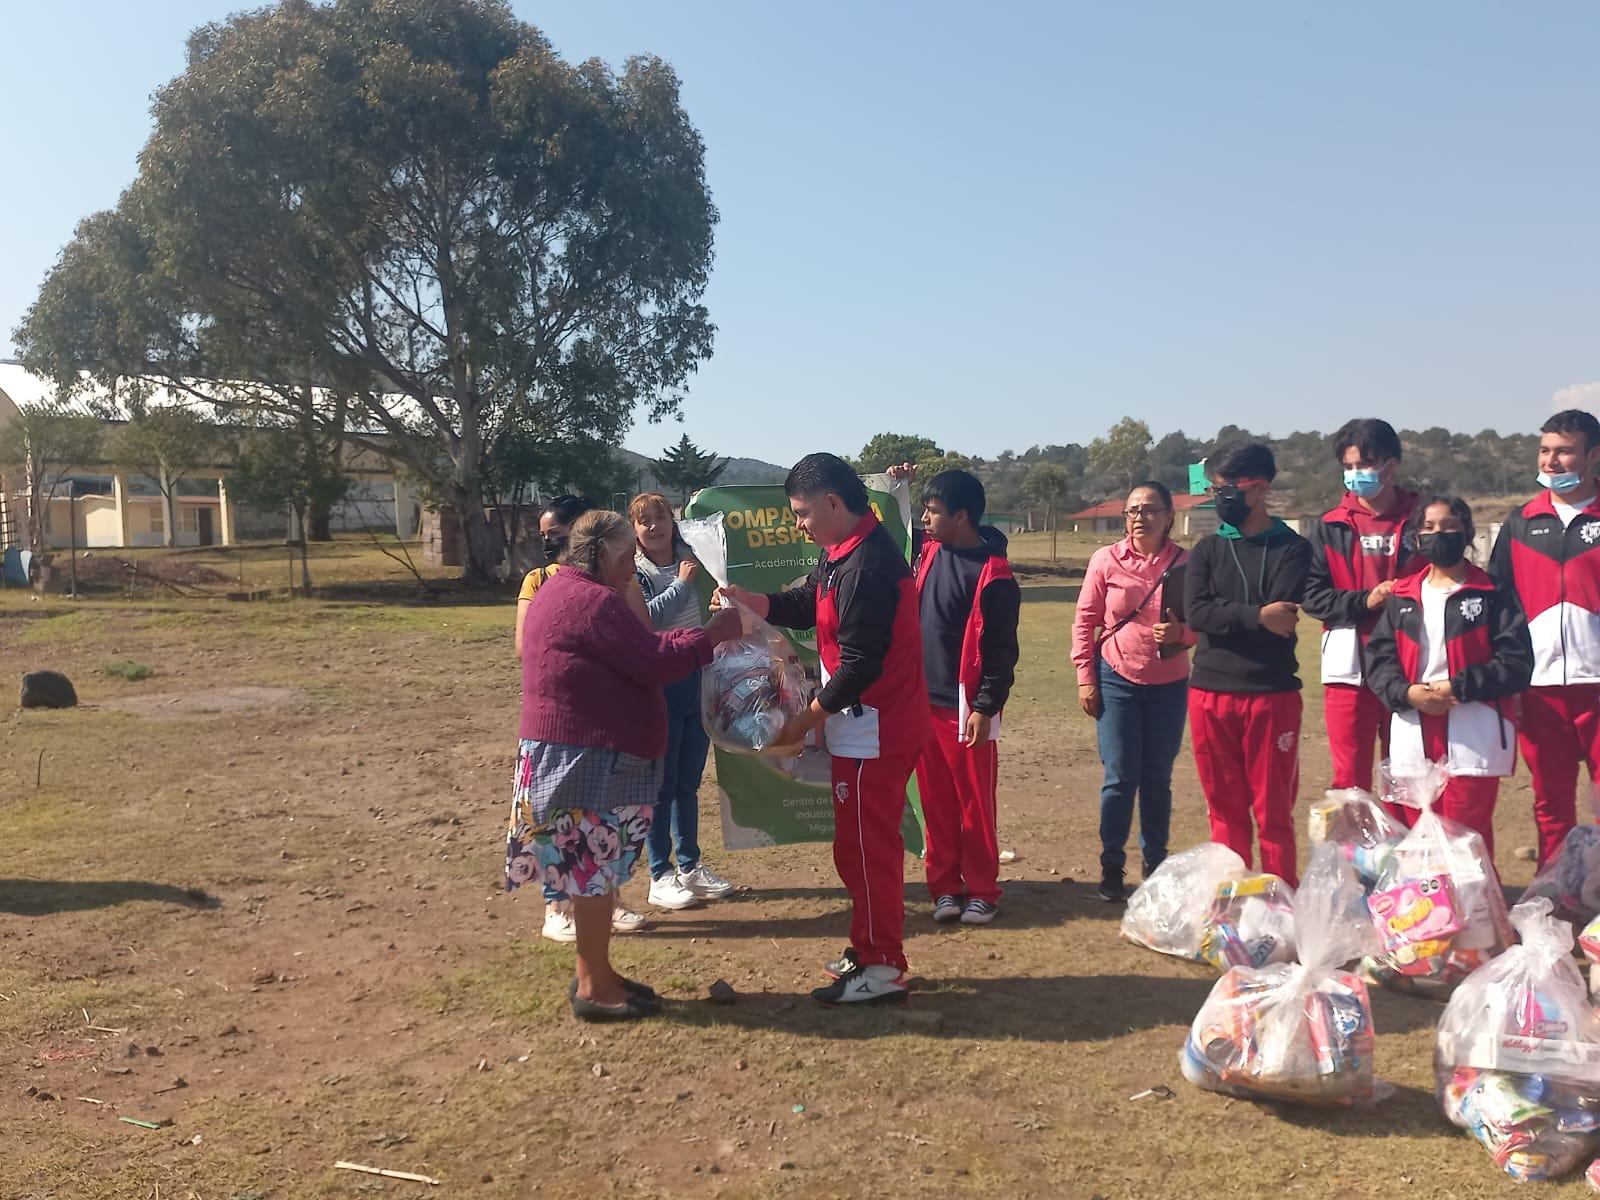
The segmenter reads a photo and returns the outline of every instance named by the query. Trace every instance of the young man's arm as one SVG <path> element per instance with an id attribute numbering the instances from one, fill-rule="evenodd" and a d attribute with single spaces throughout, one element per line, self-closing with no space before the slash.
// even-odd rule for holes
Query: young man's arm
<path id="1" fill-rule="evenodd" d="M 816 697 L 816 703 L 826 713 L 833 714 L 860 703 L 863 692 L 881 676 L 891 642 L 895 616 L 900 599 L 899 581 L 877 571 L 859 569 L 840 573 L 835 585 L 835 602 L 838 613 L 837 639 L 840 664 Z"/>
<path id="2" fill-rule="evenodd" d="M 767 595 L 768 609 L 765 617 L 771 624 L 791 629 L 810 629 L 816 625 L 816 598 L 826 558 L 820 559 L 804 583 L 796 587 Z"/>
<path id="3" fill-rule="evenodd" d="M 1319 520 L 1313 527 L 1308 537 L 1310 548 L 1309 568 L 1304 591 L 1304 610 L 1310 615 L 1331 625 L 1357 625 L 1370 614 L 1369 591 L 1343 590 L 1334 587 L 1328 562 L 1329 549 L 1326 531 L 1327 523 Z"/>
<path id="4" fill-rule="evenodd" d="M 1286 548 L 1278 555 L 1269 572 L 1265 602 L 1270 603 L 1284 602 L 1302 605 L 1305 598 L 1312 558 L 1310 546 L 1306 539 L 1296 535 Z"/>
<path id="5" fill-rule="evenodd" d="M 985 629 L 979 642 L 980 676 L 977 692 L 971 703 L 972 710 L 993 717 L 1004 708 L 1014 681 L 1015 669 L 1020 653 L 1017 633 L 1021 604 L 1020 588 L 1013 578 L 993 580 L 978 597 Z"/>
<path id="6" fill-rule="evenodd" d="M 1188 626 L 1196 631 L 1216 636 L 1254 631 L 1260 628 L 1260 606 L 1227 599 L 1219 593 L 1213 576 L 1219 568 L 1234 569 L 1233 563 L 1228 560 L 1229 550 L 1222 539 L 1213 535 L 1202 539 L 1191 552 L 1185 583 L 1185 613 Z"/>

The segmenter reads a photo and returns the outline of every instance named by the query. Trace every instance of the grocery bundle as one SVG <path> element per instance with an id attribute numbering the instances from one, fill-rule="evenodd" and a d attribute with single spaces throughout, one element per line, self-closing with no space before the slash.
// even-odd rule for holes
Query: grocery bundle
<path id="1" fill-rule="evenodd" d="M 1201 936 L 1200 957 L 1222 972 L 1233 966 L 1264 966 L 1295 961 L 1295 892 L 1283 879 L 1269 873 L 1225 880 L 1218 885 Z"/>
<path id="2" fill-rule="evenodd" d="M 1230 882 L 1244 879 L 1248 870 L 1237 852 L 1217 843 L 1204 843 L 1168 857 L 1129 898 L 1121 925 L 1122 937 L 1157 952 L 1200 961 L 1210 917 L 1219 889 Z"/>
<path id="3" fill-rule="evenodd" d="M 1523 898 L 1545 897 L 1551 900 L 1556 914 L 1581 926 L 1600 914 L 1600 825 L 1577 825 L 1566 837 L 1557 853 L 1538 873 Z"/>
<path id="4" fill-rule="evenodd" d="M 1195 1019 L 1180 1056 L 1180 1067 L 1186 1079 L 1205 1089 L 1231 1094 L 1291 1100 L 1313 1105 L 1343 1107 L 1374 1102 L 1377 1085 L 1373 1067 L 1374 1032 L 1368 992 L 1362 979 L 1343 968 L 1375 946 L 1360 882 L 1338 848 L 1326 842 L 1312 849 L 1311 862 L 1296 897 L 1293 923 L 1301 960 L 1264 966 L 1234 965 L 1219 979 Z"/>
<path id="5" fill-rule="evenodd" d="M 1548 897 L 1519 903 L 1510 915 L 1522 941 L 1467 977 L 1446 1005 L 1437 1031 L 1435 1064 L 1439 1101 L 1450 1122 L 1471 1132 L 1491 1153 L 1496 1164 L 1517 1181 L 1554 1179 L 1569 1173 L 1600 1151 L 1600 1018 L 1591 1005 L 1574 959 L 1572 927 L 1554 916 Z"/>
<path id="6" fill-rule="evenodd" d="M 1362 973 L 1370 980 L 1403 990 L 1441 997 L 1510 944 L 1512 935 L 1500 883 L 1480 835 L 1437 814 L 1432 807 L 1448 778 L 1437 764 L 1427 776 L 1386 777 L 1386 794 L 1391 801 L 1418 808 L 1417 821 L 1386 857 L 1368 899 L 1372 921 L 1382 943 L 1380 951 L 1363 960 Z"/>
<path id="7" fill-rule="evenodd" d="M 1407 828 L 1394 818 L 1372 794 L 1363 789 L 1351 788 L 1326 792 L 1324 799 L 1311 805 L 1308 818 L 1308 842 L 1313 846 L 1322 843 L 1334 844 L 1351 865 L 1365 888 L 1369 890 L 1375 885 L 1383 866 L 1393 849 L 1404 837 Z"/>

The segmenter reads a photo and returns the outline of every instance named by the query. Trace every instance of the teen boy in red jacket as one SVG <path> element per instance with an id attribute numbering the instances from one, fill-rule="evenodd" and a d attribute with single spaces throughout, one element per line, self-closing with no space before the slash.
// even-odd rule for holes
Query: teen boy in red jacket
<path id="1" fill-rule="evenodd" d="M 1340 503 L 1315 524 L 1309 534 L 1311 558 L 1304 596 L 1304 611 L 1323 622 L 1321 677 L 1324 688 L 1324 715 L 1333 766 L 1333 788 L 1372 788 L 1375 741 L 1387 756 L 1389 744 L 1389 712 L 1364 679 L 1363 649 L 1396 582 L 1424 565 L 1406 547 L 1402 532 L 1418 498 L 1395 485 L 1402 455 L 1401 441 L 1389 422 L 1371 418 L 1348 421 L 1333 437 L 1335 453 L 1342 468 L 1345 493 Z"/>
<path id="2" fill-rule="evenodd" d="M 832 759 L 835 826 L 833 861 L 852 899 L 851 944 L 839 961 L 828 964 L 838 978 L 811 994 L 822 1004 L 905 1002 L 904 955 L 904 846 L 901 831 L 908 781 L 931 731 L 915 587 L 908 561 L 870 509 L 866 487 L 850 466 L 832 454 L 811 454 L 796 463 L 784 487 L 799 527 L 825 551 L 803 585 L 768 596 L 730 585 L 722 592 L 778 626 L 816 630 L 824 684 L 807 711 L 791 721 L 779 739 L 783 746 L 795 745 L 820 726 Z"/>

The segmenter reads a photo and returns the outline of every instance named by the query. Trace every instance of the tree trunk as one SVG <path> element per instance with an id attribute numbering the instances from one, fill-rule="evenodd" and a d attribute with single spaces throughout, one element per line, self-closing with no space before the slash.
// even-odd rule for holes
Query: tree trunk
<path id="1" fill-rule="evenodd" d="M 505 556 L 505 538 L 499 522 L 485 517 L 481 501 L 468 502 L 468 494 L 458 489 L 452 489 L 457 492 L 455 506 L 461 530 L 464 555 L 461 580 L 469 586 L 481 587 L 493 585 L 499 578 L 499 571 Z"/>
<path id="2" fill-rule="evenodd" d="M 175 545 L 175 523 L 176 510 L 173 494 L 173 483 L 163 468 L 158 474 L 158 486 L 160 491 L 163 510 L 163 546 L 169 548 Z"/>
<path id="3" fill-rule="evenodd" d="M 315 502 L 308 513 L 304 526 L 304 535 L 307 540 L 321 542 L 328 542 L 333 540 L 331 529 L 331 505 L 324 502 Z"/>

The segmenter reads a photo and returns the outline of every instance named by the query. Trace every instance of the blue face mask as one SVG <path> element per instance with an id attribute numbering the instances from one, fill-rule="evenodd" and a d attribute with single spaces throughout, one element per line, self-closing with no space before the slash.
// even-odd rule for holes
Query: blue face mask
<path id="1" fill-rule="evenodd" d="M 1573 490 L 1579 487 L 1583 481 L 1583 475 L 1579 472 L 1566 472 L 1555 476 L 1542 471 L 1537 474 L 1537 481 L 1540 486 L 1559 493 Z"/>
<path id="2" fill-rule="evenodd" d="M 1379 494 L 1383 486 L 1379 471 L 1368 469 L 1348 469 L 1343 472 L 1343 481 L 1345 489 L 1360 498 L 1369 499 Z"/>

